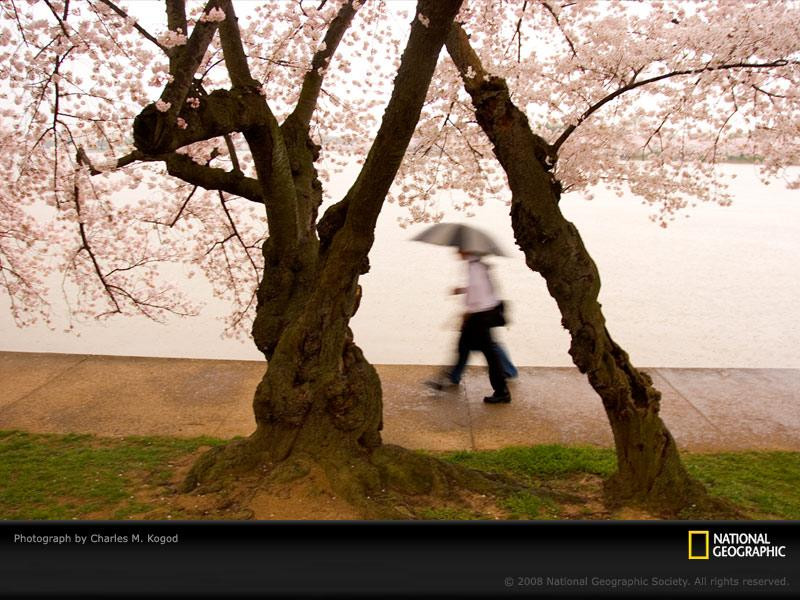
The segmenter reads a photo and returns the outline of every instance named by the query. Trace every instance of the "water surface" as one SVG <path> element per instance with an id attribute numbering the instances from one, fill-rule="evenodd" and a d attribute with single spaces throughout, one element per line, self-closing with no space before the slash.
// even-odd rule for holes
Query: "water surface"
<path id="1" fill-rule="evenodd" d="M 600 271 L 602 284 L 600 298 L 611 335 L 628 351 L 635 365 L 685 367 L 775 367 L 800 368 L 800 210 L 799 193 L 776 183 L 767 187 L 759 182 L 752 165 L 723 166 L 737 173 L 734 206 L 700 205 L 663 230 L 649 220 L 650 209 L 634 199 L 599 190 L 591 202 L 578 195 L 566 195 L 561 203 L 564 214 L 576 224 Z M 424 224 L 402 229 L 395 224 L 400 208 L 388 204 L 379 221 L 369 274 L 363 277 L 364 299 L 353 323 L 356 339 L 374 363 L 445 364 L 452 359 L 462 298 L 450 295 L 449 290 L 463 281 L 463 266 L 449 249 L 408 241 Z M 7 313 L 7 299 L 0 299 L 1 350 L 238 359 L 261 359 L 250 342 L 221 339 L 222 324 L 215 318 L 225 312 L 225 307 L 211 300 L 201 318 L 172 320 L 164 326 L 138 318 L 117 319 L 83 326 L 79 337 L 38 326 L 18 330 Z M 571 366 L 568 335 L 560 326 L 560 315 L 540 276 L 528 269 L 513 240 L 507 206 L 495 201 L 480 208 L 473 220 L 455 212 L 450 220 L 465 220 L 492 231 L 511 258 L 492 258 L 493 276 L 511 309 L 511 327 L 497 331 L 518 365 Z M 199 297 L 211 297 L 205 284 L 191 282 Z"/>

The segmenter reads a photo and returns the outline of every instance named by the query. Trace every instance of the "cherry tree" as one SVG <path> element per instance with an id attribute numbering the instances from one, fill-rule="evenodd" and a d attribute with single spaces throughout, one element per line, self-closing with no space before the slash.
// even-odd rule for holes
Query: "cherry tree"
<path id="1" fill-rule="evenodd" d="M 164 0 L 161 26 L 149 26 L 126 4 L 109 0 L 10 0 L 2 4 L 0 83 L 5 179 L 0 196 L 0 279 L 18 323 L 51 318 L 50 305 L 65 299 L 75 319 L 141 314 L 153 319 L 197 313 L 197 303 L 172 283 L 170 267 L 209 279 L 216 295 L 230 302 L 229 333 L 250 332 L 270 365 L 253 398 L 257 429 L 250 437 L 203 456 L 187 479 L 187 488 L 271 464 L 274 477 L 297 476 L 319 466 L 340 493 L 369 513 L 385 490 L 426 494 L 462 485 L 486 489 L 495 484 L 473 473 L 381 444 L 381 383 L 353 339 L 348 323 L 361 301 L 358 277 L 367 271 L 375 224 L 385 198 L 408 207 L 408 222 L 440 220 L 439 204 L 450 195 L 460 210 L 494 197 L 511 203 L 511 225 L 529 267 L 544 276 L 572 338 L 570 355 L 602 398 L 615 438 L 619 468 L 608 489 L 621 498 L 643 500 L 676 510 L 705 495 L 687 474 L 659 411 L 659 392 L 611 337 L 597 299 L 601 278 L 575 227 L 564 219 L 557 206 L 563 192 L 587 193 L 598 181 L 632 192 L 654 206 L 654 220 L 664 225 L 695 201 L 730 202 L 715 164 L 734 154 L 758 158 L 765 178 L 782 175 L 797 159 L 798 10 L 789 2 L 644 4 L 589 2 L 423 0 L 401 6 L 368 0 L 265 2 L 238 19 L 233 0 Z M 356 163 L 361 169 L 346 195 L 320 214 L 329 174 Z"/>
<path id="2" fill-rule="evenodd" d="M 428 145 L 439 149 L 451 187 L 471 173 L 473 199 L 495 187 L 499 163 L 511 192 L 511 220 L 518 246 L 524 251 L 527 265 L 543 276 L 571 337 L 570 356 L 601 398 L 614 435 L 618 469 L 605 488 L 613 501 L 636 501 L 677 511 L 709 502 L 704 490 L 685 470 L 669 430 L 659 416 L 660 396 L 648 374 L 635 368 L 626 352 L 612 338 L 598 300 L 600 276 L 574 225 L 564 218 L 557 204 L 564 192 L 582 190 L 602 180 L 636 195 L 656 208 L 654 218 L 664 227 L 681 210 L 698 201 L 731 202 L 716 167 L 725 157 L 747 155 L 760 160 L 764 179 L 783 175 L 791 187 L 800 184 L 786 169 L 798 163 L 800 98 L 797 94 L 800 21 L 798 6 L 784 3 L 623 4 L 524 2 L 515 5 L 490 3 L 465 9 L 449 35 L 446 47 L 456 67 L 431 88 L 443 93 L 436 99 L 446 119 L 435 117 L 421 123 Z M 467 142 L 455 149 L 445 143 L 448 133 Z M 479 142 L 471 133 L 478 128 L 486 135 Z M 539 38 L 533 46 L 522 41 Z"/>
<path id="3" fill-rule="evenodd" d="M 381 2 L 270 2 L 241 27 L 232 0 L 213 0 L 192 6 L 182 0 L 166 0 L 164 31 L 152 33 L 112 0 L 66 2 L 46 1 L 31 5 L 3 4 L 6 97 L 14 103 L 3 116 L 15 146 L 5 165 L 15 175 L 4 192 L 9 234 L 3 240 L 3 273 L 18 319 L 30 318 L 32 305 L 44 310 L 41 272 L 47 251 L 54 255 L 76 314 L 104 316 L 139 312 L 156 319 L 167 313 L 188 314 L 193 308 L 158 275 L 160 265 L 182 259 L 206 274 L 236 307 L 230 326 L 240 326 L 255 309 L 251 336 L 270 364 L 252 403 L 258 428 L 250 437 L 202 456 L 186 479 L 186 489 L 268 468 L 271 477 L 282 480 L 321 470 L 335 491 L 368 515 L 402 516 L 392 494 L 445 492 L 451 486 L 487 489 L 495 485 L 480 474 L 381 443 L 382 409 L 379 377 L 354 342 L 349 323 L 360 302 L 359 276 L 367 271 L 376 220 L 412 136 L 448 31 L 459 9 L 461 0 L 420 0 L 410 18 L 405 49 L 400 57 Z M 356 156 L 363 164 L 348 193 L 319 216 L 323 187 L 315 165 L 326 139 L 335 138 L 333 167 Z M 340 90 L 351 91 L 357 79 L 371 89 L 362 95 L 325 92 L 324 81 L 335 91 L 338 77 Z M 111 197 L 125 186 L 135 187 L 135 201 L 115 202 Z M 363 54 L 375 71 L 349 75 Z M 383 115 L 377 124 L 371 91 L 384 101 Z M 352 49 L 345 57 L 336 52 L 346 34 Z M 49 213 L 37 223 L 32 215 L 41 203 Z M 257 219 L 248 204 L 261 206 L 265 215 Z"/>

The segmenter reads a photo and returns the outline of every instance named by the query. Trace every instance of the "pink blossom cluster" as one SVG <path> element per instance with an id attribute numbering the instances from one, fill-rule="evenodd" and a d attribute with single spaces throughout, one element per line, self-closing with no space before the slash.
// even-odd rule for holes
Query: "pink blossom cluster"
<path id="1" fill-rule="evenodd" d="M 177 31 L 168 30 L 157 39 L 165 48 L 171 48 L 185 45 L 189 39 L 184 34 L 182 29 L 179 28 Z"/>
<path id="2" fill-rule="evenodd" d="M 225 20 L 225 13 L 222 9 L 218 8 L 212 8 L 211 10 L 201 16 L 198 21 L 206 23 L 220 22 Z"/>
<path id="3" fill-rule="evenodd" d="M 248 335 L 263 258 L 259 249 L 269 230 L 263 206 L 218 190 L 205 190 L 169 175 L 165 163 L 152 157 L 131 161 L 133 119 L 156 98 L 155 109 L 168 113 L 175 102 L 174 132 L 189 130 L 185 110 L 198 108 L 204 92 L 193 88 L 178 99 L 170 93 L 181 74 L 173 62 L 199 24 L 220 23 L 227 17 L 219 7 L 203 14 L 202 3 L 189 3 L 185 29 L 169 30 L 165 13 L 151 34 L 134 1 L 113 3 L 126 17 L 104 2 L 0 3 L 0 137 L 5 149 L 0 160 L 0 284 L 19 323 L 52 319 L 50 306 L 66 297 L 73 322 L 118 314 L 143 314 L 155 319 L 195 313 L 200 307 L 172 284 L 170 269 L 206 277 L 216 296 L 230 302 L 229 334 Z M 502 78 L 535 133 L 558 149 L 552 171 L 567 193 L 588 198 L 601 182 L 622 194 L 632 194 L 653 207 L 653 220 L 664 226 L 699 202 L 729 203 L 728 185 L 717 165 L 731 155 L 754 158 L 764 179 L 786 178 L 789 185 L 800 186 L 788 167 L 800 163 L 800 7 L 796 3 L 755 1 L 735 11 L 729 1 L 637 3 L 612 1 L 550 2 L 465 0 L 459 18 L 486 74 Z M 316 67 L 323 85 L 308 133 L 323 148 L 317 167 L 326 195 L 333 176 L 364 161 L 389 97 L 409 26 L 431 23 L 412 3 L 352 2 L 359 11 L 333 54 L 325 36 L 345 0 L 311 3 L 277 1 L 234 4 L 251 75 L 275 118 L 282 123 L 295 107 L 307 72 Z M 506 177 L 476 119 L 464 82 L 483 83 L 478 66 L 459 71 L 443 50 L 418 125 L 389 197 L 408 211 L 401 224 L 440 220 L 448 208 L 467 213 L 486 201 L 510 201 Z M 245 138 L 238 131 L 227 137 L 197 141 L 175 151 L 200 166 L 257 177 Z M 195 83 L 210 93 L 233 86 L 217 32 L 199 62 Z M 47 279 L 46 268 L 58 276 L 58 286 Z"/>

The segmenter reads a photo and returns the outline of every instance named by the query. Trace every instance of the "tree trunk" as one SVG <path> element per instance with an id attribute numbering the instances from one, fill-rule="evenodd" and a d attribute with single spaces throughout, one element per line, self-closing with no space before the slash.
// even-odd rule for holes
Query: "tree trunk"
<path id="1" fill-rule="evenodd" d="M 348 274 L 338 270 L 335 276 L 326 275 L 332 237 L 340 231 L 342 222 L 331 224 L 328 218 L 317 237 L 316 217 L 322 198 L 321 187 L 314 164 L 320 149 L 309 139 L 307 130 L 290 117 L 280 128 L 290 163 L 301 227 L 298 242 L 290 252 L 271 235 L 263 245 L 264 271 L 259 290 L 253 333 L 254 342 L 268 361 L 268 368 L 256 390 L 253 403 L 257 430 L 245 441 L 211 453 L 195 466 L 186 484 L 187 488 L 239 471 L 246 472 L 260 465 L 278 464 L 293 456 L 305 463 L 323 464 L 328 471 L 339 471 L 342 465 L 351 466 L 354 457 L 365 458 L 380 444 L 382 409 L 380 380 L 355 343 L 348 322 L 357 309 L 360 298 L 358 277 L 368 269 L 366 260 Z M 331 480 L 341 479 L 341 475 L 328 474 Z"/>
<path id="2" fill-rule="evenodd" d="M 674 439 L 659 415 L 660 392 L 653 387 L 651 377 L 632 366 L 627 353 L 610 337 L 598 299 L 600 284 L 599 274 L 574 225 L 565 219 L 558 206 L 562 185 L 550 174 L 557 157 L 548 144 L 532 132 L 526 117 L 511 101 L 505 81 L 487 74 L 469 45 L 468 38 L 460 27 L 454 26 L 448 39 L 447 49 L 458 67 L 475 108 L 478 122 L 493 144 L 495 154 L 506 172 L 512 194 L 511 218 L 516 241 L 525 254 L 527 266 L 542 275 L 562 314 L 562 324 L 571 336 L 570 356 L 580 371 L 586 374 L 594 390 L 600 395 L 613 432 L 618 468 L 605 487 L 613 500 L 642 502 L 666 511 L 678 511 L 704 495 L 703 487 L 689 476 L 680 458 Z"/>
<path id="3" fill-rule="evenodd" d="M 417 9 L 426 19 L 415 19 L 381 126 L 358 178 L 343 200 L 331 207 L 317 224 L 322 189 L 313 166 L 318 150 L 308 137 L 308 126 L 291 115 L 276 134 L 275 127 L 245 131 L 249 145 L 264 143 L 259 179 L 274 178 L 278 168 L 290 167 L 293 191 L 275 184 L 273 193 L 264 193 L 267 209 L 280 217 L 279 225 L 288 224 L 288 230 L 273 231 L 274 218 L 270 217 L 270 236 L 263 248 L 265 264 L 253 330 L 254 341 L 268 360 L 268 369 L 253 398 L 257 430 L 247 439 L 207 453 L 194 466 L 185 482 L 185 490 L 232 475 L 266 471 L 271 481 L 300 478 L 313 469 L 321 468 L 332 488 L 369 516 L 408 516 L 394 510 L 392 498 L 380 502 L 381 495 L 445 493 L 453 483 L 488 492 L 499 484 L 465 469 L 380 443 L 382 409 L 380 379 L 354 342 L 349 323 L 360 302 L 359 276 L 369 270 L 368 257 L 379 212 L 416 126 L 438 55 L 461 0 L 421 0 Z"/>
<path id="4" fill-rule="evenodd" d="M 270 265 L 271 244 L 264 244 L 268 264 L 259 292 L 259 301 L 253 334 L 270 365 L 255 394 L 254 407 L 257 429 L 249 438 L 206 453 L 194 466 L 184 483 L 184 492 L 205 484 L 212 488 L 231 478 L 265 474 L 265 480 L 256 484 L 254 489 L 287 484 L 321 472 L 325 481 L 312 494 L 328 488 L 355 508 L 360 515 L 370 518 L 407 518 L 415 516 L 406 506 L 406 496 L 429 495 L 455 499 L 461 489 L 483 494 L 507 493 L 517 488 L 512 483 L 393 446 L 381 444 L 382 410 L 381 384 L 377 374 L 354 342 L 348 323 L 360 303 L 359 269 L 348 269 L 340 253 L 372 242 L 353 234 L 342 225 L 331 245 L 324 234 L 321 243 L 313 236 L 299 246 L 299 257 L 294 263 Z"/>

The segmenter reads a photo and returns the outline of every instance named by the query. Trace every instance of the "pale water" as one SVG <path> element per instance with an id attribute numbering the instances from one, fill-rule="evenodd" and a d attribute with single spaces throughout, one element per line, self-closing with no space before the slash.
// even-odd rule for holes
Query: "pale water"
<path id="1" fill-rule="evenodd" d="M 602 283 L 600 298 L 611 335 L 628 351 L 635 365 L 685 367 L 773 367 L 800 368 L 800 192 L 786 189 L 782 183 L 762 186 L 751 165 L 723 166 L 723 170 L 736 171 L 734 206 L 700 205 L 663 230 L 648 220 L 649 209 L 633 198 L 621 198 L 599 189 L 591 202 L 570 194 L 562 200 L 562 210 L 577 226 L 600 271 Z M 424 224 L 402 229 L 395 222 L 402 209 L 388 204 L 380 218 L 369 274 L 362 278 L 365 299 L 352 323 L 356 339 L 373 363 L 447 364 L 452 358 L 462 297 L 448 294 L 451 288 L 462 283 L 463 267 L 450 249 L 408 241 Z M 81 337 L 49 330 L 41 325 L 18 330 L 5 309 L 0 316 L 0 350 L 237 359 L 261 359 L 250 342 L 220 339 L 222 324 L 214 318 L 224 313 L 224 306 L 212 303 L 200 318 L 172 320 L 165 326 L 132 317 L 83 326 Z M 489 202 L 469 222 L 491 231 L 511 257 L 491 259 L 493 277 L 510 307 L 511 327 L 497 330 L 517 365 L 570 366 L 568 335 L 560 326 L 560 315 L 540 276 L 528 269 L 513 240 L 507 206 Z M 204 286 L 191 282 L 201 297 L 208 295 Z M 459 212 L 449 220 L 466 220 Z M 0 308 L 8 307 L 3 297 Z"/>

